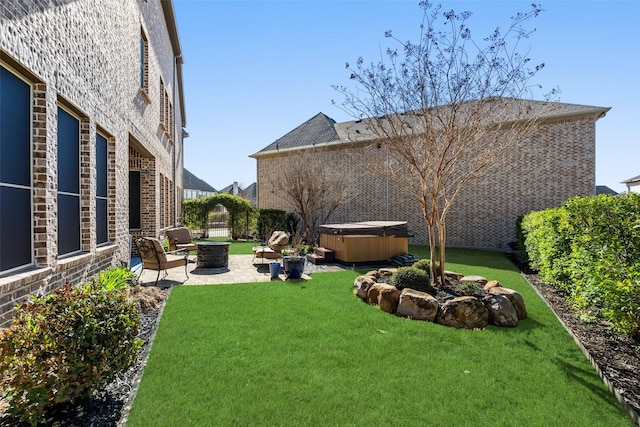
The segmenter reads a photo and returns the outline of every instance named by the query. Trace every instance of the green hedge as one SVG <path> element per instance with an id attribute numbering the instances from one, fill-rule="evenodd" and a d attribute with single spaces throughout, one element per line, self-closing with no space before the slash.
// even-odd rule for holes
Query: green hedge
<path id="1" fill-rule="evenodd" d="M 624 196 L 603 195 L 591 197 L 577 197 L 570 199 L 561 207 L 528 214 L 523 218 L 522 225 L 527 253 L 533 267 L 537 268 L 543 281 L 566 291 L 573 306 L 585 317 L 601 316 L 610 321 L 616 331 L 640 337 L 640 194 L 631 194 Z"/>

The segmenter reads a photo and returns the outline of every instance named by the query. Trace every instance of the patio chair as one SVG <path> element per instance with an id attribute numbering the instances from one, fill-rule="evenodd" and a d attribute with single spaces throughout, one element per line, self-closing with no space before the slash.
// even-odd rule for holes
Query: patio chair
<path id="1" fill-rule="evenodd" d="M 279 259 L 283 257 L 282 251 L 289 241 L 289 236 L 283 231 L 274 231 L 269 240 L 263 245 L 253 247 L 252 250 L 254 254 L 253 262 L 255 265 L 256 258 L 272 260 L 275 259 Z"/>
<path id="2" fill-rule="evenodd" d="M 166 235 L 169 242 L 169 250 L 172 251 L 184 249 L 188 249 L 189 251 L 193 251 L 198 250 L 196 246 L 192 241 L 189 229 L 185 227 L 181 227 L 177 228 L 166 230 Z"/>
<path id="3" fill-rule="evenodd" d="M 142 269 L 139 277 L 141 277 L 145 269 L 154 270 L 158 271 L 154 286 L 158 283 L 161 271 L 165 271 L 162 280 L 164 280 L 168 274 L 167 269 L 183 266 L 185 267 L 185 276 L 189 277 L 187 272 L 188 256 L 189 251 L 185 249 L 181 249 L 174 251 L 165 251 L 161 243 L 158 239 L 146 237 L 139 237 L 135 239 L 135 243 L 140 255 L 142 262 Z"/>

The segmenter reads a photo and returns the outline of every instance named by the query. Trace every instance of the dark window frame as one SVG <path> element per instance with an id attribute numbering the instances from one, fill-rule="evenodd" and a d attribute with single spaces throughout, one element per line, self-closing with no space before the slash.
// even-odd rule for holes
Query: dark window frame
<path id="1" fill-rule="evenodd" d="M 140 170 L 129 170 L 129 230 L 142 230 L 142 225 L 142 175 Z"/>
<path id="2" fill-rule="evenodd" d="M 0 140 L 10 139 L 11 143 L 0 147 L 3 163 L 0 175 L 0 230 L 2 237 L 0 244 L 0 274 L 5 274 L 34 264 L 34 247 L 33 200 L 32 195 L 34 190 L 33 175 L 33 83 L 7 64 L 0 61 L 0 81 L 3 87 L 0 100 L 0 104 L 5 104 L 0 109 L 6 116 L 8 125 L 0 129 Z M 12 126 L 21 122 L 24 126 Z"/>
<path id="3" fill-rule="evenodd" d="M 96 168 L 96 187 L 95 191 L 96 217 L 96 242 L 97 246 L 109 243 L 109 172 L 109 166 L 110 162 L 109 155 L 109 137 L 99 130 L 96 133 L 96 141 L 95 145 L 96 151 L 95 156 Z"/>
<path id="4" fill-rule="evenodd" d="M 57 203 L 58 212 L 57 219 L 57 231 L 58 253 L 59 257 L 74 256 L 82 251 L 82 218 L 81 207 L 82 203 L 81 168 L 81 127 L 82 119 L 69 109 L 59 103 L 58 110 L 57 180 L 58 184 Z M 76 155 L 75 162 L 72 155 Z"/>

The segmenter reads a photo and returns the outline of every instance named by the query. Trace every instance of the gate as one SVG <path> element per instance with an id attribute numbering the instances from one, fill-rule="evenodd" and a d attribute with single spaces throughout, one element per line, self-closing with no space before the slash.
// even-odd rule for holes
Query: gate
<path id="1" fill-rule="evenodd" d="M 214 207 L 214 209 L 210 212 L 209 217 L 208 236 L 211 238 L 215 237 L 218 238 L 226 238 L 230 237 L 230 233 L 227 227 L 227 223 L 228 213 L 225 207 L 219 204 Z"/>

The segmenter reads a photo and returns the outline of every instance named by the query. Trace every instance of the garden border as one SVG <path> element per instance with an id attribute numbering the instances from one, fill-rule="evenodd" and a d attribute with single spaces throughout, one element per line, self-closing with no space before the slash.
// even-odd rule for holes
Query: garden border
<path id="1" fill-rule="evenodd" d="M 596 361 L 580 340 L 560 317 L 553 307 L 536 287 L 529 280 L 526 274 L 521 271 L 521 275 L 531 287 L 551 310 L 562 325 L 574 340 L 583 353 L 585 355 L 600 377 L 610 390 L 636 425 L 640 426 L 640 416 L 626 400 L 622 394 L 618 391 L 610 380 L 606 377 Z"/>

